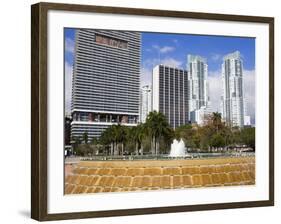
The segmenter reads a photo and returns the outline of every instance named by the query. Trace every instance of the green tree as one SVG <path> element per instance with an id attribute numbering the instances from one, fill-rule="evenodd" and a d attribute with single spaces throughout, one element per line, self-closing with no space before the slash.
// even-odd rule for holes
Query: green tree
<path id="1" fill-rule="evenodd" d="M 144 137 L 145 139 L 146 133 L 145 126 L 143 124 L 139 124 L 138 126 L 133 127 L 129 129 L 128 139 L 134 143 L 135 147 L 135 154 L 139 155 L 139 147 L 140 149 L 140 153 L 143 154 L 143 144 L 142 144 Z"/>
<path id="2" fill-rule="evenodd" d="M 88 133 L 86 130 L 83 134 L 83 140 L 85 144 L 88 144 Z"/>
<path id="3" fill-rule="evenodd" d="M 176 128 L 175 131 L 175 138 L 178 140 L 182 139 L 186 140 L 190 139 L 193 134 L 194 134 L 194 130 L 193 130 L 191 125 L 189 124 L 185 125 L 183 125 Z"/>
<path id="4" fill-rule="evenodd" d="M 210 146 L 215 147 L 224 147 L 225 145 L 225 138 L 220 134 L 216 134 L 212 135 L 212 136 L 210 140 Z"/>
<path id="5" fill-rule="evenodd" d="M 71 142 L 73 146 L 74 152 L 78 155 L 79 155 L 78 148 L 78 147 L 81 143 L 81 140 L 79 136 L 72 136 L 72 141 Z"/>
<path id="6" fill-rule="evenodd" d="M 99 143 L 99 142 L 98 138 L 94 137 L 93 137 L 91 141 L 92 142 L 90 143 L 95 145 Z"/>
<path id="7" fill-rule="evenodd" d="M 143 142 L 147 135 L 147 133 L 146 126 L 143 124 L 139 124 L 137 127 L 137 135 L 138 143 L 140 146 L 140 151 L 141 155 L 143 155 L 144 149 L 144 144 Z"/>
<path id="8" fill-rule="evenodd" d="M 114 153 L 115 140 L 113 134 L 113 130 L 114 126 L 110 126 L 110 127 L 104 130 L 101 135 L 99 140 L 102 145 L 104 145 L 105 151 L 106 149 L 110 144 L 110 155 L 113 155 Z"/>
<path id="9" fill-rule="evenodd" d="M 102 133 L 101 138 L 102 142 L 108 145 L 110 145 L 110 154 L 113 155 L 117 155 L 122 154 L 123 156 L 124 150 L 124 145 L 126 141 L 126 127 L 122 126 L 119 124 L 117 125 L 113 125 L 108 128 Z M 121 146 L 121 154 L 120 151 L 120 144 Z"/>
<path id="10" fill-rule="evenodd" d="M 125 143 L 127 140 L 126 128 L 125 126 L 121 126 L 119 123 L 117 126 L 117 134 L 118 132 L 117 136 L 118 134 L 117 141 L 120 145 L 121 143 L 121 155 L 124 155 L 124 147 Z"/>
<path id="11" fill-rule="evenodd" d="M 219 131 L 223 126 L 222 120 L 221 118 L 221 114 L 217 112 L 213 112 L 212 117 L 212 124 L 217 134 Z"/>
<path id="12" fill-rule="evenodd" d="M 78 154 L 84 156 L 90 156 L 94 154 L 94 148 L 89 144 L 80 144 L 77 149 Z"/>
<path id="13" fill-rule="evenodd" d="M 146 121 L 146 126 L 148 135 L 151 137 L 152 141 L 152 153 L 154 153 L 157 155 L 159 152 L 159 146 L 160 138 L 163 137 L 167 137 L 169 125 L 164 115 L 160 112 L 159 112 L 154 111 L 149 113 L 147 118 Z"/>
<path id="14" fill-rule="evenodd" d="M 253 127 L 249 128 L 245 128 L 241 130 L 241 137 L 242 143 L 243 143 L 248 146 L 254 149 L 255 151 L 255 128 Z"/>

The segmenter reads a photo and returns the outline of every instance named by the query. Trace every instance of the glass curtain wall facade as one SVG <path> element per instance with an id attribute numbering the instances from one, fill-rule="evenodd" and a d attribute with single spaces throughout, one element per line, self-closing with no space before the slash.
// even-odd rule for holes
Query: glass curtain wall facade
<path id="1" fill-rule="evenodd" d="M 118 124 L 130 126 L 136 125 L 139 119 L 139 100 L 140 76 L 141 33 L 136 32 L 116 31 L 83 29 L 77 29 L 75 38 L 76 42 L 74 58 L 72 97 L 72 104 L 71 108 L 73 120 L 71 126 L 71 133 L 72 137 L 81 137 L 85 131 L 88 133 L 89 138 L 96 137 L 100 137 L 102 131 L 111 125 Z"/>
<path id="2" fill-rule="evenodd" d="M 164 114 L 168 122 L 172 128 L 175 128 L 182 125 L 187 124 L 189 119 L 188 112 L 188 72 L 185 70 L 167 66 L 163 65 L 159 65 L 153 68 L 153 109 L 160 112 Z"/>

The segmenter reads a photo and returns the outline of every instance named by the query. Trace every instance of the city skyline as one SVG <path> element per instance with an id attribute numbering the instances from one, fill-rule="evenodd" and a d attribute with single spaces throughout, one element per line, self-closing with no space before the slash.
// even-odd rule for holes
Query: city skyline
<path id="1" fill-rule="evenodd" d="M 210 101 L 212 106 L 212 112 L 220 111 L 220 96 L 222 95 L 221 74 L 221 66 L 223 57 L 228 54 L 237 50 L 240 51 L 244 64 L 244 76 L 246 105 L 248 114 L 251 116 L 251 123 L 255 125 L 255 42 L 255 38 L 227 37 L 180 34 L 148 33 L 142 32 L 141 73 L 140 88 L 145 84 L 152 85 L 152 68 L 158 64 L 164 64 L 168 66 L 172 66 L 183 69 L 187 68 L 186 58 L 188 54 L 200 55 L 206 59 L 209 71 L 208 76 Z M 65 34 L 65 63 L 66 89 L 71 80 L 70 73 L 72 72 L 74 45 L 74 29 L 66 29 Z M 66 90 L 66 112 L 69 104 L 67 98 L 70 94 Z"/>

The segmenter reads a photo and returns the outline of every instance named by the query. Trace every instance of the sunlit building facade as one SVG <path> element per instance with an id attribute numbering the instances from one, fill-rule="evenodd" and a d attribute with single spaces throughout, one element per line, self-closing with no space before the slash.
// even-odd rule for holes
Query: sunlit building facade
<path id="1" fill-rule="evenodd" d="M 243 62 L 239 51 L 237 51 L 224 56 L 223 60 L 222 69 L 222 82 L 223 90 L 222 101 L 221 105 L 222 117 L 225 122 L 232 127 L 240 127 L 240 128 L 244 126 L 244 111 L 245 113 L 244 104 L 243 81 Z"/>
<path id="2" fill-rule="evenodd" d="M 198 55 L 187 55 L 187 68 L 189 72 L 188 77 L 188 83 L 189 87 L 188 96 L 189 112 L 190 122 L 192 123 L 203 124 L 204 117 L 209 114 L 210 108 L 209 90 L 208 83 L 208 67 L 206 59 Z"/>
<path id="3" fill-rule="evenodd" d="M 182 125 L 187 124 L 189 119 L 188 106 L 188 72 L 185 70 L 173 67 L 162 65 L 158 65 L 153 68 L 153 73 L 152 77 L 153 83 L 153 110 L 158 111 L 164 114 L 168 122 L 172 128 L 175 128 Z"/>
<path id="4" fill-rule="evenodd" d="M 152 110 L 152 90 L 151 85 L 146 85 L 142 86 L 140 94 L 140 122 L 144 123 L 145 122 L 148 115 Z"/>

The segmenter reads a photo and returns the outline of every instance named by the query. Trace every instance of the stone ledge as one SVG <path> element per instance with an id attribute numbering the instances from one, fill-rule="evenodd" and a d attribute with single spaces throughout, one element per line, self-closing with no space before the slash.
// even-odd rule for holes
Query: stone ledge
<path id="1" fill-rule="evenodd" d="M 137 191 L 168 189 L 181 189 L 195 187 L 208 187 L 227 186 L 248 185 L 255 184 L 255 157 L 242 157 L 240 158 L 218 158 L 189 160 L 153 161 L 149 160 L 145 161 L 125 161 L 81 162 L 74 167 L 72 174 L 68 175 L 65 180 L 65 194 L 76 194 L 87 193 L 110 192 Z"/>

